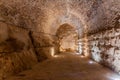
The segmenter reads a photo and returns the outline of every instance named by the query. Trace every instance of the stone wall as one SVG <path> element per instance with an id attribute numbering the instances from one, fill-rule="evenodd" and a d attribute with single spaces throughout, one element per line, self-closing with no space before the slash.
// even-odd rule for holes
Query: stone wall
<path id="1" fill-rule="evenodd" d="M 54 35 L 43 32 L 33 32 L 32 31 L 31 36 L 33 39 L 33 44 L 36 51 L 37 55 L 39 61 L 44 60 L 44 59 L 53 57 L 53 54 L 54 56 L 57 52 L 58 54 L 59 48 L 59 46 L 57 45 L 59 45 L 57 41 L 58 41 L 58 38 Z M 53 51 L 50 50 L 53 49 Z"/>
<path id="2" fill-rule="evenodd" d="M 60 42 L 60 51 L 63 52 L 67 51 L 72 52 L 76 51 L 76 46 L 77 48 L 76 42 L 77 40 L 74 34 L 73 35 L 69 35 L 63 38 Z"/>
<path id="3" fill-rule="evenodd" d="M 90 55 L 92 58 L 93 59 L 97 62 L 98 62 L 104 65 L 109 67 L 120 74 L 120 28 L 112 28 L 112 29 L 104 31 L 99 32 L 88 37 L 88 45 L 87 45 L 89 49 L 88 51 L 90 54 Z"/>
<path id="4" fill-rule="evenodd" d="M 57 37 L 54 35 L 49 34 L 42 32 L 37 32 L 28 30 L 18 27 L 11 25 L 5 24 L 7 23 L 0 22 L 0 65 L 0 80 L 5 77 L 11 75 L 12 75 L 19 72 L 24 70 L 29 69 L 35 64 L 39 61 L 45 60 L 45 59 L 53 57 L 56 54 L 54 53 L 58 53 L 58 48 Z"/>
<path id="5" fill-rule="evenodd" d="M 37 60 L 34 50 L 31 40 L 29 36 L 29 31 L 28 31 L 24 29 L 20 28 L 10 25 L 8 25 L 2 22 L 0 22 L 0 80 L 3 78 L 5 78 L 7 76 L 17 73 L 26 69 L 30 69 L 32 65 L 33 65 L 38 62 L 37 61 Z"/>

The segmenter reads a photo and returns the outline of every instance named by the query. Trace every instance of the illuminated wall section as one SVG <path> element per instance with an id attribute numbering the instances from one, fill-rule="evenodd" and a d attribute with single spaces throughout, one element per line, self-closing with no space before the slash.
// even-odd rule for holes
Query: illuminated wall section
<path id="1" fill-rule="evenodd" d="M 93 60 L 95 60 L 95 61 L 100 63 L 114 70 L 120 74 L 120 28 L 112 28 L 112 29 L 99 32 L 90 36 L 89 37 L 89 42 L 90 46 L 89 44 L 90 50 L 90 54 Z"/>

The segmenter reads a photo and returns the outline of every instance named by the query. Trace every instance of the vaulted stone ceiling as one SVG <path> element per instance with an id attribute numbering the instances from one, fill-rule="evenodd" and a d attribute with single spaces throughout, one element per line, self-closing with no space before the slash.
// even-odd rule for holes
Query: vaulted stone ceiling
<path id="1" fill-rule="evenodd" d="M 119 58 L 120 56 L 119 54 L 120 50 L 120 42 L 119 37 L 120 29 L 113 29 L 101 32 L 99 32 L 99 31 L 107 29 L 114 27 L 120 27 L 120 0 L 0 0 L 0 54 L 0 80 L 1 80 L 1 76 L 3 77 L 15 73 L 15 74 L 23 70 L 31 68 L 37 61 L 41 61 L 47 58 L 50 58 L 59 53 L 62 41 L 64 45 L 67 41 L 70 45 L 71 46 L 68 45 L 63 48 L 73 48 L 73 45 L 71 44 L 70 43 L 74 41 L 74 42 L 78 44 L 78 42 L 82 53 L 86 56 L 92 55 L 94 60 L 98 62 L 99 61 L 101 61 L 111 68 L 115 70 L 116 72 L 120 72 L 120 64 L 117 62 L 120 62 Z M 80 38 L 84 36 L 84 38 L 79 40 L 79 41 L 75 38 L 73 38 L 77 36 L 72 35 L 71 37 L 70 30 L 73 35 L 74 31 L 78 33 L 80 37 Z M 98 34 L 95 34 L 88 37 L 88 35 L 83 33 L 86 33 L 90 34 L 98 32 Z M 66 38 L 61 41 L 59 39 L 61 36 Z M 75 44 L 75 49 L 76 49 L 77 44 L 76 46 Z M 63 26 L 62 29 L 61 30 L 61 26 Z M 67 28 L 63 28 L 64 26 Z M 67 38 L 66 36 L 67 33 Z M 73 39 L 70 38 L 72 37 Z"/>
<path id="2" fill-rule="evenodd" d="M 106 29 L 112 27 L 120 27 L 116 25 L 118 23 L 119 25 L 120 11 L 120 0 L 0 0 L 0 21 L 3 21 L 7 23 L 15 25 L 21 27 L 29 29 L 34 31 L 50 33 L 55 35 L 56 32 L 60 25 L 67 23 L 72 26 L 75 26 L 76 28 L 79 32 L 80 36 L 87 32 L 90 33 L 94 33 L 98 31 L 99 30 Z"/>

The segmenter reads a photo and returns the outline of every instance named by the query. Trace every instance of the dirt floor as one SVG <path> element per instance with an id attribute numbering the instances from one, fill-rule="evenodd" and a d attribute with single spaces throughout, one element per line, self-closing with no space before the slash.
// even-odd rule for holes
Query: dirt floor
<path id="1" fill-rule="evenodd" d="M 109 69 L 100 65 L 95 62 L 84 57 L 81 57 L 81 56 L 74 53 L 65 53 L 63 54 L 62 52 L 62 54 L 54 56 L 53 58 L 47 60 L 40 63 L 39 63 L 32 68 L 31 70 L 27 70 L 18 74 L 17 74 L 14 76 L 10 77 L 7 79 L 5 80 L 120 80 L 120 75 L 118 75 Z"/>

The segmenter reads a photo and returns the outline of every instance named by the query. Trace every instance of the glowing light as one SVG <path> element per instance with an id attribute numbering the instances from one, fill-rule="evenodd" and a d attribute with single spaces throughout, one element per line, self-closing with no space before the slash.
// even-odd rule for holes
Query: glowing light
<path id="1" fill-rule="evenodd" d="M 120 78 L 114 77 L 112 77 L 108 79 L 112 80 L 120 80 Z"/>
<path id="2" fill-rule="evenodd" d="M 112 79 L 115 80 L 120 80 L 120 79 L 116 78 Z"/>
<path id="3" fill-rule="evenodd" d="M 106 76 L 108 79 L 109 80 L 120 80 L 120 76 L 119 75 L 107 73 Z"/>
<path id="4" fill-rule="evenodd" d="M 95 62 L 91 60 L 90 59 L 89 64 L 93 64 Z"/>
<path id="5" fill-rule="evenodd" d="M 56 56 L 56 58 L 60 56 L 56 55 L 54 55 L 55 58 Z"/>
<path id="6" fill-rule="evenodd" d="M 60 52 L 65 52 L 65 48 L 64 50 L 61 46 L 60 48 Z"/>
<path id="7" fill-rule="evenodd" d="M 84 38 L 85 44 L 84 42 L 84 47 L 85 51 L 84 49 L 84 54 L 87 58 L 89 56 L 89 52 L 88 54 L 89 49 L 88 44 L 88 39 L 86 35 Z"/>
<path id="8" fill-rule="evenodd" d="M 63 58 L 65 56 L 63 55 L 55 55 L 52 57 L 57 58 Z"/>
<path id="9" fill-rule="evenodd" d="M 79 42 L 78 44 L 78 48 L 79 54 L 82 54 L 82 43 Z"/>
<path id="10" fill-rule="evenodd" d="M 86 57 L 82 55 L 79 57 L 83 58 Z"/>
<path id="11" fill-rule="evenodd" d="M 55 54 L 55 50 L 53 46 L 51 49 L 51 56 L 54 56 Z"/>
<path id="12" fill-rule="evenodd" d="M 81 54 L 79 53 L 75 53 L 79 55 Z"/>

